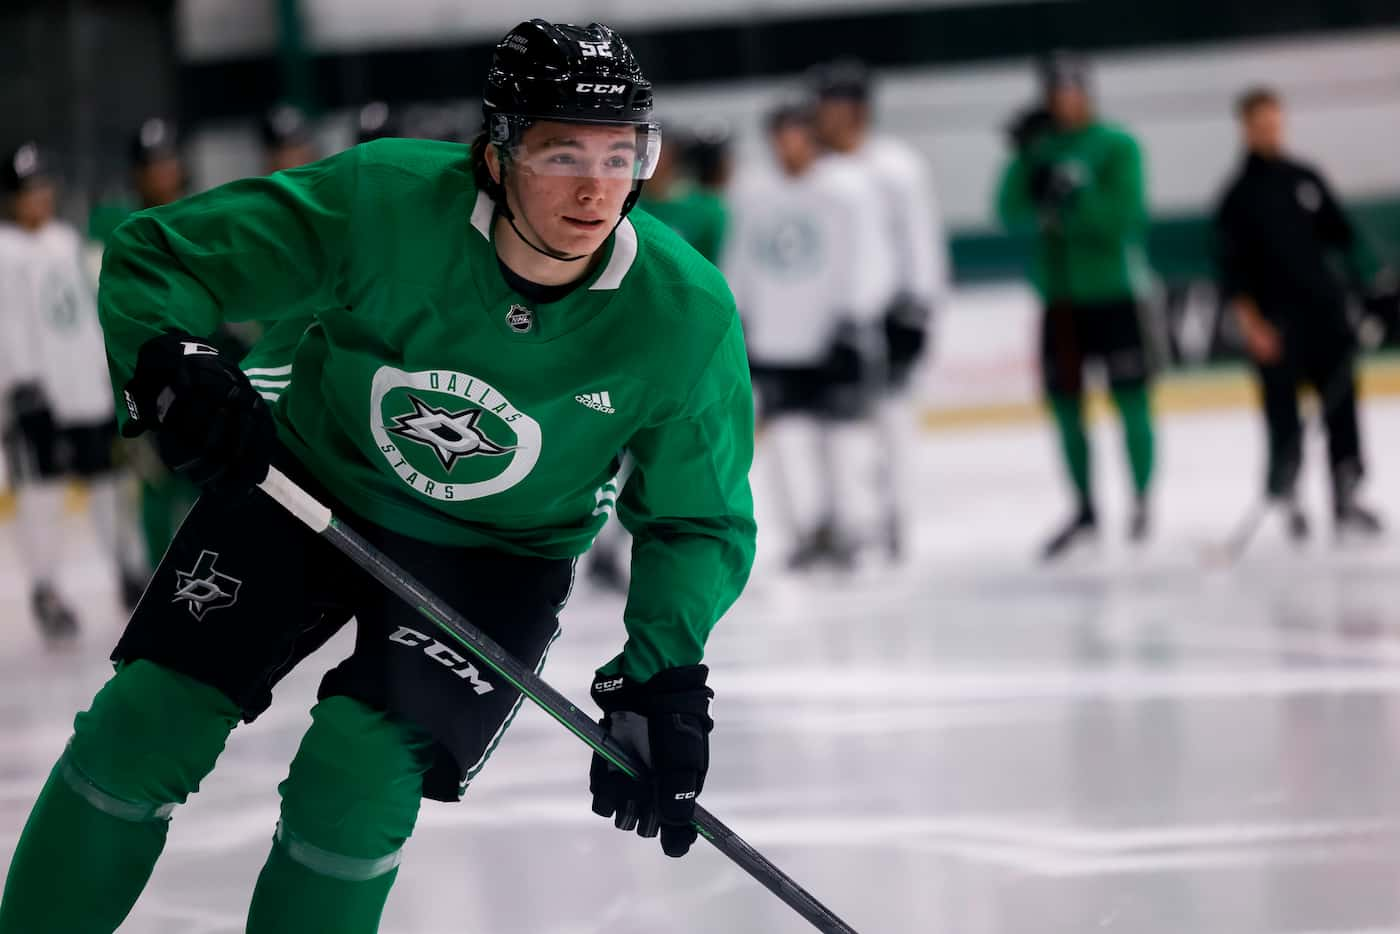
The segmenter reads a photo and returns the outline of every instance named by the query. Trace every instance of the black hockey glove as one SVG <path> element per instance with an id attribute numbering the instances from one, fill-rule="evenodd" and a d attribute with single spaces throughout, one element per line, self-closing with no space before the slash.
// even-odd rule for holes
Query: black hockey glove
<path id="1" fill-rule="evenodd" d="M 888 361 L 891 381 L 898 384 L 906 379 L 915 362 L 921 357 L 927 347 L 931 313 L 928 303 L 909 295 L 899 295 L 887 310 L 883 323 L 888 352 Z"/>
<path id="2" fill-rule="evenodd" d="M 827 354 L 821 365 L 823 386 L 820 409 L 830 417 L 843 420 L 865 417 L 875 397 L 874 375 L 871 371 L 872 356 L 881 353 L 877 343 L 879 337 L 872 331 L 848 320 L 838 325 L 832 337 Z"/>
<path id="3" fill-rule="evenodd" d="M 1362 291 L 1363 318 L 1358 327 L 1358 341 L 1363 349 L 1373 349 L 1383 343 L 1392 343 L 1400 332 L 1400 281 L 1395 270 L 1388 267 L 1382 269 Z"/>
<path id="4" fill-rule="evenodd" d="M 57 437 L 57 428 L 52 409 L 41 386 L 34 382 L 24 382 L 14 385 L 9 394 L 9 409 L 14 426 L 29 443 L 37 447 L 42 445 L 53 446 Z"/>
<path id="5" fill-rule="evenodd" d="M 1056 216 L 1068 205 L 1081 186 L 1081 181 L 1079 173 L 1074 166 L 1061 163 L 1040 163 L 1033 167 L 1030 174 L 1029 184 L 1031 198 L 1042 211 Z"/>
<path id="6" fill-rule="evenodd" d="M 59 427 L 44 390 L 36 381 L 15 384 L 8 396 L 9 411 L 8 420 L 27 450 L 28 465 L 41 479 L 57 473 L 63 469 Z"/>
<path id="7" fill-rule="evenodd" d="M 860 326 L 848 321 L 844 321 L 836 326 L 825 358 L 822 363 L 823 376 L 829 383 L 841 385 L 862 383 L 868 376 L 868 364 L 862 340 L 869 335 L 862 331 Z"/>
<path id="8" fill-rule="evenodd" d="M 590 694 L 606 714 L 600 722 L 609 735 L 650 769 L 644 781 L 631 779 L 595 752 L 590 769 L 590 790 L 593 797 L 592 810 L 602 817 L 612 817 L 618 830 L 635 831 L 642 837 L 660 836 L 663 852 L 672 857 L 684 856 L 698 836 L 692 822 L 697 797 L 702 790 L 709 763 L 708 736 L 714 726 L 707 709 L 714 692 L 705 686 L 708 670 L 704 664 L 665 669 L 641 685 L 623 676 L 596 675 Z"/>
<path id="9" fill-rule="evenodd" d="M 155 433 L 159 456 L 171 470 L 182 472 L 207 490 L 222 494 L 243 494 L 266 477 L 277 437 L 270 409 L 240 369 L 207 341 L 184 333 L 172 332 L 148 340 L 140 349 L 134 374 L 123 391 L 130 418 L 122 433 L 131 438 L 149 429 Z"/>
<path id="10" fill-rule="evenodd" d="M 1039 105 L 1034 105 L 1018 113 L 1007 126 L 1006 130 L 1009 143 L 1013 150 L 1019 153 L 1026 153 L 1043 137 L 1054 130 L 1054 120 L 1048 110 Z"/>

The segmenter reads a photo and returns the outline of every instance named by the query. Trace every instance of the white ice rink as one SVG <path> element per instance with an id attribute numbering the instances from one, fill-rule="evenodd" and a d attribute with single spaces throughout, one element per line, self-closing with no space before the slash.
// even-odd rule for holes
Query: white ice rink
<path id="1" fill-rule="evenodd" d="M 1172 416 L 1161 423 L 1156 541 L 1139 553 L 1122 545 L 1127 480 L 1115 424 L 1096 427 L 1096 472 L 1106 536 L 1101 558 L 1047 571 L 1031 562 L 1035 545 L 1068 508 L 1047 425 L 929 434 L 920 443 L 915 555 L 903 570 L 779 579 L 776 547 L 765 538 L 753 584 L 710 641 L 717 727 L 705 805 L 865 934 L 1038 934 L 1116 932 L 1219 934 L 1400 931 L 1400 401 L 1377 401 L 1363 414 L 1372 473 L 1368 496 L 1398 527 L 1384 544 L 1339 550 L 1330 541 L 1318 438 L 1310 438 L 1306 493 L 1317 534 L 1299 551 L 1269 524 L 1236 569 L 1203 571 L 1197 550 L 1223 538 L 1249 505 L 1261 479 L 1262 433 L 1252 412 Z M 797 934 L 810 929 L 769 893 L 703 843 L 684 861 L 665 860 L 655 843 L 623 835 L 588 811 L 586 749 L 529 706 L 461 805 L 426 803 L 384 917 L 385 934 Z M 204 789 L 176 813 L 164 859 L 124 930 L 137 934 L 226 934 L 242 930 L 242 918 L 277 815 L 276 789 L 305 726 L 320 672 L 349 644 L 345 633 L 285 681 L 270 712 L 236 733 Z M 31 627 L 9 526 L 0 529 L 0 865 L 6 865 L 24 818 L 78 711 L 108 675 L 105 657 L 121 626 L 110 582 L 89 542 L 72 579 L 89 623 L 75 651 L 45 653 Z M 592 667 L 615 652 L 621 640 L 618 600 L 580 591 L 545 677 L 582 702 Z"/>

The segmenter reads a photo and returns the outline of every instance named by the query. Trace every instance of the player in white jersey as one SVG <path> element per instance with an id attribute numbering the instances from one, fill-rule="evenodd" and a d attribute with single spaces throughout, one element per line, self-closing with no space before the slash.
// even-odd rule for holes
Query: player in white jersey
<path id="1" fill-rule="evenodd" d="M 6 458 L 16 485 L 21 550 L 31 575 L 33 613 L 45 636 L 61 639 L 76 632 L 76 618 L 56 589 L 56 576 L 61 560 L 61 529 L 65 477 L 77 476 L 89 482 L 94 522 L 105 543 L 116 556 L 127 552 L 119 544 L 118 485 L 112 458 L 117 434 L 104 343 L 79 233 L 54 218 L 55 192 L 38 147 L 28 142 L 9 154 L 0 170 L 0 189 L 4 218 L 0 223 L 0 385 L 5 403 Z"/>
<path id="2" fill-rule="evenodd" d="M 871 133 L 871 80 L 868 68 L 856 61 L 840 61 L 814 68 L 809 76 L 817 103 L 816 129 L 821 143 L 835 155 L 859 164 L 878 197 L 867 209 L 879 217 L 895 268 L 895 285 L 879 321 L 887 352 L 884 391 L 876 407 L 882 476 L 876 487 L 882 494 L 887 547 L 892 558 L 899 559 L 906 546 L 902 518 L 910 515 L 911 483 L 909 465 L 914 416 L 910 390 L 912 373 L 926 353 L 934 312 L 947 301 L 949 282 L 947 244 L 931 174 L 924 158 L 903 140 Z"/>
<path id="3" fill-rule="evenodd" d="M 723 266 L 744 323 L 754 385 L 778 477 L 774 485 L 782 520 L 796 546 L 789 558 L 790 567 L 801 568 L 823 559 L 849 565 L 857 539 L 849 511 L 851 488 L 859 483 L 844 455 L 851 449 L 842 437 L 867 417 L 874 400 L 872 371 L 884 363 L 870 327 L 888 300 L 893 272 L 881 233 L 867 208 L 868 188 L 859 171 L 842 161 L 823 159 L 813 130 L 813 109 L 806 100 L 779 106 L 768 118 L 768 134 L 778 170 L 738 180 L 731 195 L 731 225 Z M 795 472 L 809 464 L 817 468 L 818 515 L 803 519 L 794 495 Z M 816 425 L 820 442 L 815 457 L 801 450 Z"/>

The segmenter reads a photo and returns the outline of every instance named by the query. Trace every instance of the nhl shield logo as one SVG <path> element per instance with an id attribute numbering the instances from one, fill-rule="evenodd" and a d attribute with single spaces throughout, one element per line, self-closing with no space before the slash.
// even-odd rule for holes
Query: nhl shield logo
<path id="1" fill-rule="evenodd" d="M 506 316 L 506 322 L 514 333 L 527 333 L 533 328 L 533 311 L 529 308 L 519 304 L 512 304 Z"/>

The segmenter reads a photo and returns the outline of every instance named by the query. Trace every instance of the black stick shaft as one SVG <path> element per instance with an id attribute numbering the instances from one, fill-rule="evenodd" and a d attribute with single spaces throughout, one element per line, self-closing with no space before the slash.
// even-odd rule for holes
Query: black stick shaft
<path id="1" fill-rule="evenodd" d="M 260 486 L 263 491 L 488 666 L 594 750 L 630 776 L 637 777 L 643 769 L 594 720 L 474 626 L 366 540 L 335 518 L 330 511 L 273 466 Z M 855 934 L 854 930 L 718 819 L 697 804 L 694 818 L 698 833 L 824 934 Z"/>

